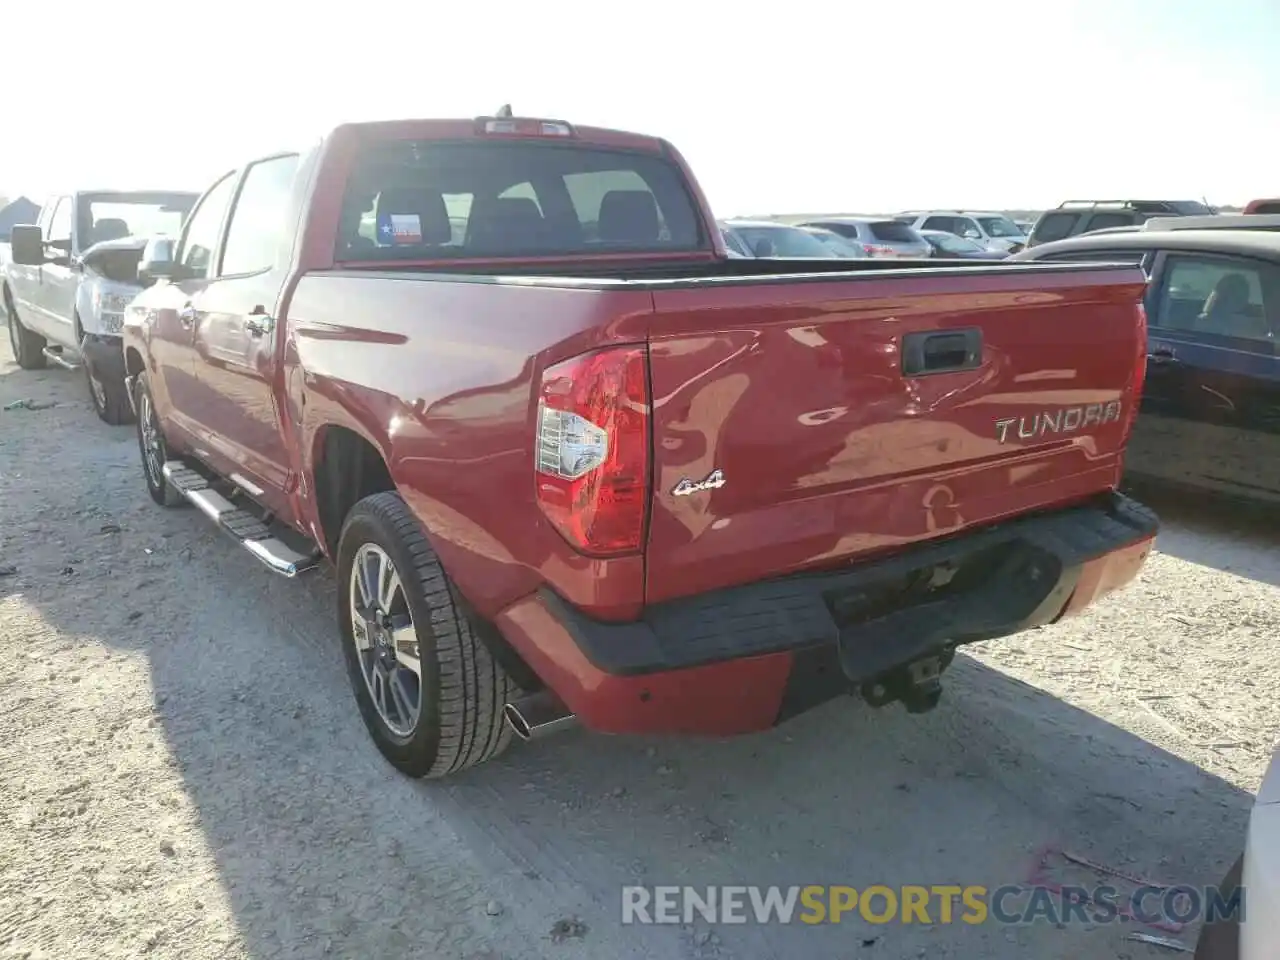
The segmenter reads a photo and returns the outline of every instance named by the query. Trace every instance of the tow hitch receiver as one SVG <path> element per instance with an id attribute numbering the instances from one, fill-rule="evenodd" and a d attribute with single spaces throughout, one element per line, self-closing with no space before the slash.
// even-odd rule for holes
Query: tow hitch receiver
<path id="1" fill-rule="evenodd" d="M 938 705 L 942 691 L 940 677 L 955 655 L 951 650 L 934 655 L 925 656 L 865 683 L 861 687 L 862 698 L 873 707 L 882 707 L 900 700 L 909 713 L 918 714 L 930 711 Z"/>

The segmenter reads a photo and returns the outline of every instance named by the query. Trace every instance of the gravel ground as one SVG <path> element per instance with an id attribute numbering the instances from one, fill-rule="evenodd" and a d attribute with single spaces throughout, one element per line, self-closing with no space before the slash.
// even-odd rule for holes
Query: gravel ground
<path id="1" fill-rule="evenodd" d="M 983 957 L 1028 960 L 1170 956 L 1159 948 L 1129 941 L 1123 926 L 870 925 L 622 927 L 619 886 L 628 883 L 1011 883 L 1027 879 L 1038 848 L 1054 844 L 1139 875 L 1172 882 L 1215 883 L 1238 853 L 1247 812 L 1280 725 L 1280 556 L 1248 518 L 1159 503 L 1166 527 L 1142 580 L 1083 618 L 971 650 L 955 662 L 940 709 L 919 717 L 841 699 L 767 734 L 725 741 L 614 739 L 577 731 L 527 746 L 449 783 L 414 783 L 395 775 L 369 744 L 354 707 L 338 650 L 331 574 L 321 571 L 295 583 L 272 577 L 191 510 L 162 511 L 146 497 L 132 428 L 108 428 L 93 417 L 80 376 L 58 370 L 29 374 L 12 365 L 6 343 L 0 356 L 0 405 L 27 397 L 56 406 L 0 412 L 0 890 L 0 957 L 361 958 L 814 958 Z"/>

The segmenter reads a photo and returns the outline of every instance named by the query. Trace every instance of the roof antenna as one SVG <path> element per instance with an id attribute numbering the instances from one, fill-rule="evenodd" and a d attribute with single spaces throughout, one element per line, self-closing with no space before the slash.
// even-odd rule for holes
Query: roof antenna
<path id="1" fill-rule="evenodd" d="M 501 106 L 496 113 L 495 116 L 499 118 L 512 118 L 512 108 L 510 103 Z"/>

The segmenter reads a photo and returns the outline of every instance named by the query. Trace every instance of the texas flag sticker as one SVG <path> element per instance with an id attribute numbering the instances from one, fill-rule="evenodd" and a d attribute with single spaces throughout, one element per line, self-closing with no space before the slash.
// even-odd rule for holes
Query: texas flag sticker
<path id="1" fill-rule="evenodd" d="M 383 214 L 378 217 L 377 229 L 380 243 L 394 245 L 417 245 L 422 243 L 421 220 L 419 214 Z"/>

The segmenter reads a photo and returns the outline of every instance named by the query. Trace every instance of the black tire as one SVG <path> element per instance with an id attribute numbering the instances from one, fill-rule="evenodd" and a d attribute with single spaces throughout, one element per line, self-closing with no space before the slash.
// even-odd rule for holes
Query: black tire
<path id="1" fill-rule="evenodd" d="M 517 691 L 514 683 L 490 653 L 460 605 L 454 589 L 429 544 L 420 524 L 397 493 L 387 491 L 364 498 L 355 505 L 344 522 L 338 548 L 339 621 L 350 681 L 364 723 L 380 752 L 394 767 L 412 778 L 441 778 L 498 756 L 510 745 L 512 734 L 503 717 L 503 706 Z M 404 597 L 417 632 L 420 669 L 420 708 L 416 724 L 408 736 L 397 735 L 380 715 L 368 688 L 355 641 L 351 612 L 352 571 L 356 555 L 368 543 L 387 553 L 401 579 Z"/>
<path id="2" fill-rule="evenodd" d="M 123 378 L 117 379 L 97 377 L 94 367 L 82 349 L 83 363 L 89 395 L 95 412 L 102 421 L 110 425 L 125 425 L 133 422 L 134 417 Z"/>
<path id="3" fill-rule="evenodd" d="M 135 403 L 138 409 L 137 426 L 137 435 L 144 476 L 150 496 L 157 504 L 167 507 L 176 507 L 186 502 L 181 493 L 172 487 L 163 476 L 162 466 L 169 458 L 167 446 L 156 412 L 145 373 L 140 373 L 135 381 L 134 390 Z M 154 466 L 148 461 L 148 430 L 154 430 L 154 442 L 159 445 L 156 451 L 159 466 Z"/>
<path id="4" fill-rule="evenodd" d="M 1202 928 L 1198 938 L 1193 960 L 1238 960 L 1239 952 L 1239 927 L 1240 913 L 1238 910 L 1233 916 L 1205 924 Z M 1235 891 L 1241 887 L 1243 867 L 1243 853 L 1233 865 L 1224 878 L 1219 886 L 1220 895 L 1226 900 L 1230 899 Z"/>
<path id="5" fill-rule="evenodd" d="M 27 330 L 20 321 L 9 291 L 5 286 L 2 295 L 11 347 L 16 361 L 21 368 L 27 370 L 36 370 L 46 368 L 46 359 L 43 352 L 47 344 L 46 339 Z"/>

